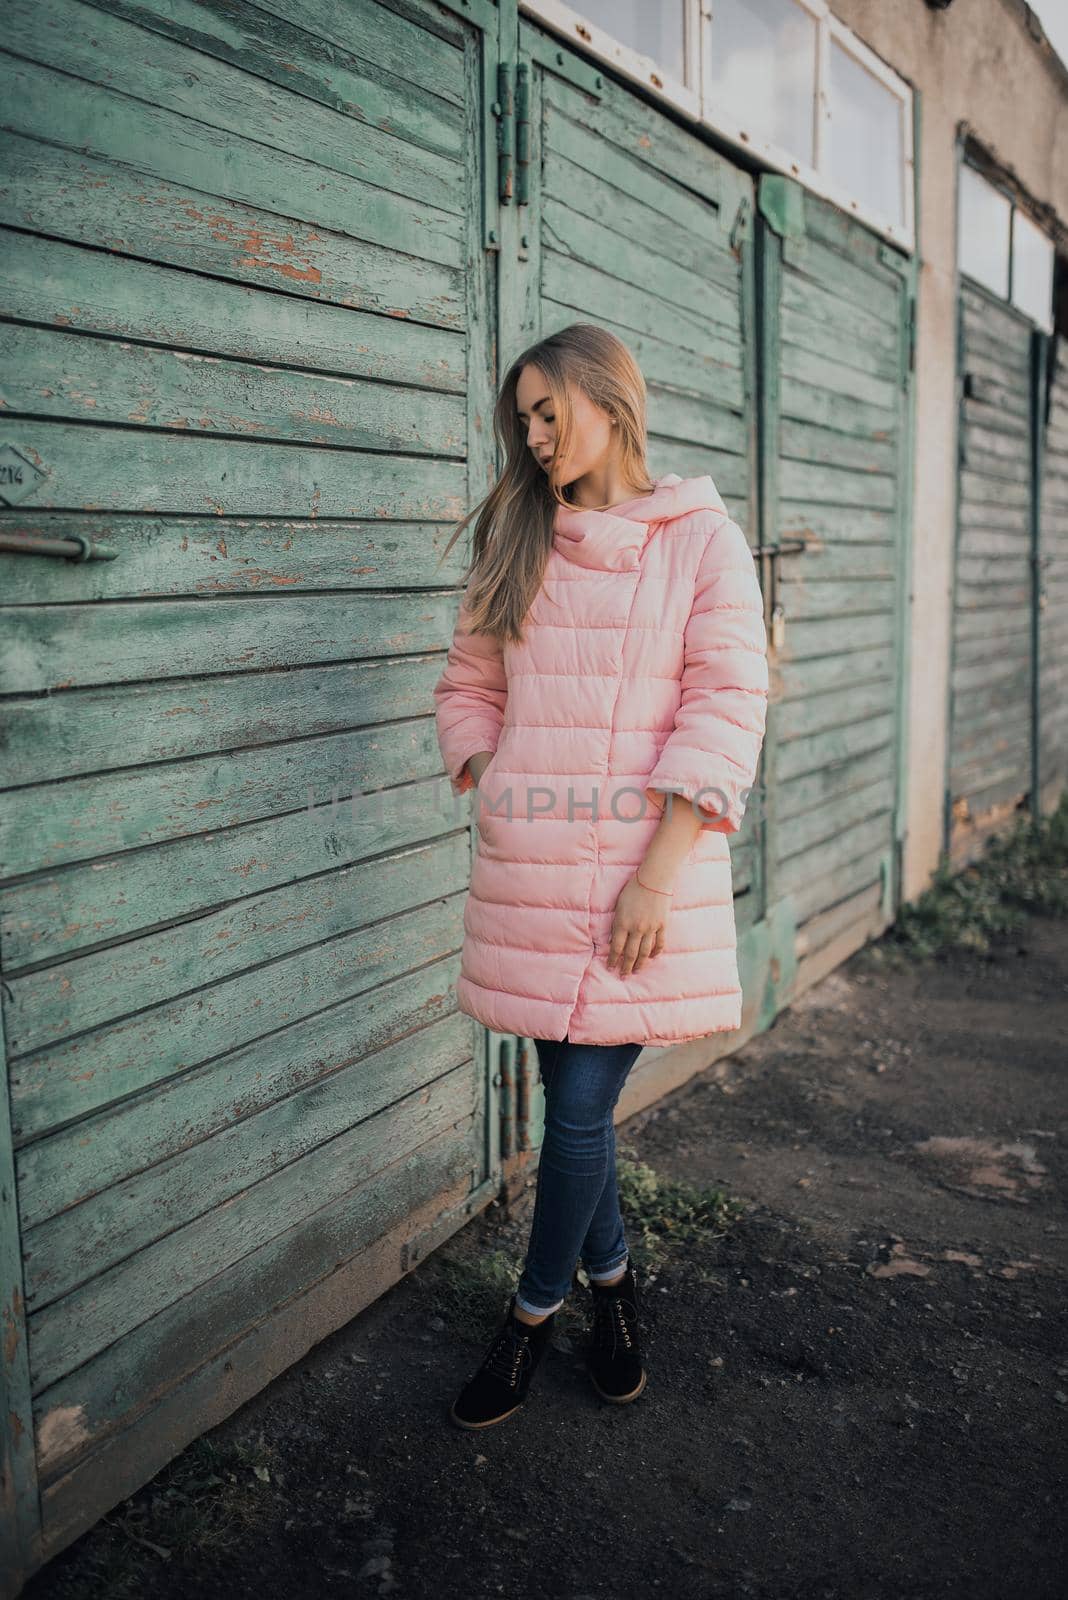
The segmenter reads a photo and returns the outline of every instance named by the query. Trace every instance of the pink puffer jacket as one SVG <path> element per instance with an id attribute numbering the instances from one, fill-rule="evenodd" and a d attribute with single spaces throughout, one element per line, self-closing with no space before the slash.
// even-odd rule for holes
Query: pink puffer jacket
<path id="1" fill-rule="evenodd" d="M 498 1033 L 582 1043 L 668 1045 L 741 1026 L 741 1007 L 728 835 L 739 828 L 763 740 L 769 679 L 762 595 L 746 537 L 728 514 L 711 478 L 667 475 L 646 495 L 602 511 L 557 507 L 553 547 L 519 646 L 471 632 L 463 601 L 443 674 L 434 688 L 438 742 L 455 794 L 474 787 L 467 758 L 482 750 L 495 752 L 478 786 L 478 844 L 466 907 L 457 999 L 459 1009 Z M 657 829 L 664 790 L 697 800 L 708 818 L 676 877 L 661 953 L 625 977 L 606 965 L 616 902 Z"/>

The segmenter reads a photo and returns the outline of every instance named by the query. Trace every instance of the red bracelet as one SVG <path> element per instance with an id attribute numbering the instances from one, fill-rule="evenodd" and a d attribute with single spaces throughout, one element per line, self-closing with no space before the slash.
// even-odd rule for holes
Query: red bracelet
<path id="1" fill-rule="evenodd" d="M 645 885 L 640 878 L 636 869 L 635 874 L 635 878 L 641 887 L 648 889 L 651 892 L 672 896 L 674 891 L 663 891 L 656 889 L 652 886 Z"/>

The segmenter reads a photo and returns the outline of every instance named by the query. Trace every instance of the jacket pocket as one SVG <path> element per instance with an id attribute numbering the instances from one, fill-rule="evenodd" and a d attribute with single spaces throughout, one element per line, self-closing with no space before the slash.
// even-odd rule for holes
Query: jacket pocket
<path id="1" fill-rule="evenodd" d="M 495 750 L 475 787 L 476 807 L 476 827 L 480 838 L 487 839 L 486 822 L 486 800 L 490 793 L 486 782 L 491 776 L 497 760 L 497 751 Z"/>

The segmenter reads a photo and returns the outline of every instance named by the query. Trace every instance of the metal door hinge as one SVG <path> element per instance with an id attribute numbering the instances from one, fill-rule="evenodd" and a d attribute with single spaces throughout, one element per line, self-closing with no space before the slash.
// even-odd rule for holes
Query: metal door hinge
<path id="1" fill-rule="evenodd" d="M 501 203 L 527 204 L 529 199 L 530 131 L 530 68 L 528 63 L 520 62 L 514 68 L 509 62 L 499 62 L 497 70 L 497 97 L 492 109 L 498 120 L 497 133 L 498 175 L 497 192 Z"/>
<path id="2" fill-rule="evenodd" d="M 743 242 L 751 236 L 751 226 L 752 206 L 748 195 L 743 194 L 739 201 L 729 234 L 729 247 L 734 256 L 739 257 Z"/>
<path id="3" fill-rule="evenodd" d="M 529 176 L 531 141 L 530 118 L 530 68 L 527 62 L 519 62 L 516 71 L 515 123 L 516 168 L 516 205 L 526 205 L 529 199 Z"/>
<path id="4" fill-rule="evenodd" d="M 497 131 L 498 181 L 497 191 L 499 200 L 503 203 L 511 203 L 514 181 L 513 161 L 515 136 L 515 112 L 513 86 L 513 69 L 510 63 L 502 61 L 497 65 L 497 97 L 493 105 L 493 111 L 498 120 Z"/>

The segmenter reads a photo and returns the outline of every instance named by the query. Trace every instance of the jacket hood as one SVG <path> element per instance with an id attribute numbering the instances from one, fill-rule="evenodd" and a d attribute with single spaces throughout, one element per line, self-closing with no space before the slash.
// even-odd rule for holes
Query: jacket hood
<path id="1" fill-rule="evenodd" d="M 554 523 L 554 547 L 569 560 L 583 567 L 617 571 L 637 568 L 642 552 L 656 525 L 684 516 L 696 510 L 709 509 L 728 514 L 710 474 L 687 478 L 670 473 L 654 480 L 655 486 L 651 494 L 639 495 L 605 510 L 557 505 Z"/>

